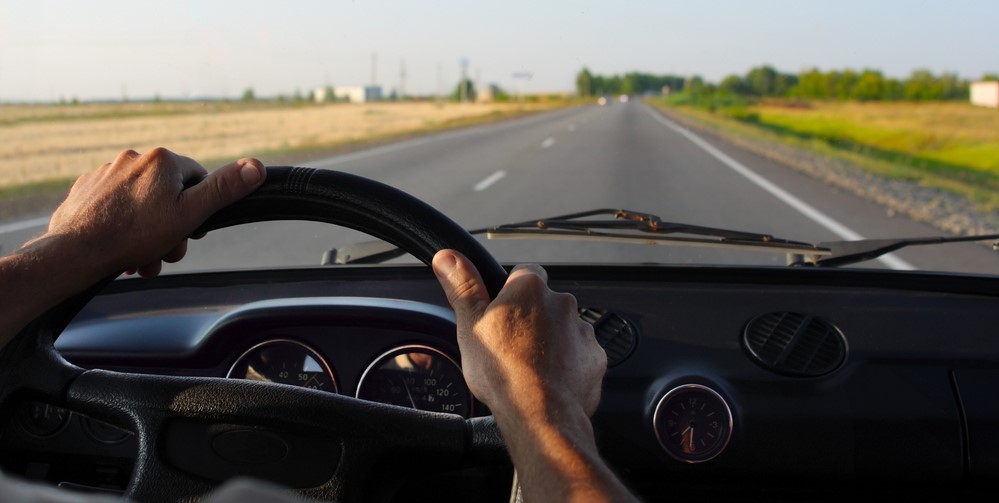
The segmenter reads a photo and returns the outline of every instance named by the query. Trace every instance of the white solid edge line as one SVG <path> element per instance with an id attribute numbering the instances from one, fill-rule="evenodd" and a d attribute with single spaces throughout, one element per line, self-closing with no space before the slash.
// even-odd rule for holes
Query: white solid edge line
<path id="1" fill-rule="evenodd" d="M 46 216 L 22 221 L 15 222 L 8 224 L 0 225 L 0 234 L 10 233 L 33 228 L 46 226 L 50 222 L 50 217 Z"/>
<path id="2" fill-rule="evenodd" d="M 412 147 L 448 140 L 476 134 L 481 134 L 523 125 L 541 121 L 547 118 L 560 117 L 574 111 L 580 111 L 579 107 L 549 112 L 543 112 L 536 115 L 493 124 L 487 124 L 454 131 L 438 133 L 431 136 L 402 141 L 351 153 L 313 160 L 302 165 L 322 168 Z"/>
<path id="3" fill-rule="evenodd" d="M 473 188 L 474 191 L 479 192 L 484 191 L 498 181 L 506 176 L 506 172 L 503 170 L 495 172 L 476 184 Z"/>
<path id="4" fill-rule="evenodd" d="M 864 237 L 771 182 L 719 150 L 698 135 L 666 118 L 646 106 L 645 111 L 657 121 L 683 136 L 734 171 L 813 221 L 824 227 L 844 240 L 860 240 Z M 888 254 L 877 259 L 890 268 L 897 270 L 912 270 L 916 267 L 901 258 Z"/>

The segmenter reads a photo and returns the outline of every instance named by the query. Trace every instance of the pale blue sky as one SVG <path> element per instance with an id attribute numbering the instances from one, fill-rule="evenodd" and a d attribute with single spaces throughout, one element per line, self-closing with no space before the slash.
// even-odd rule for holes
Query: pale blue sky
<path id="1" fill-rule="evenodd" d="M 792 73 L 813 65 L 821 68 L 872 67 L 900 77 L 919 67 L 976 78 L 986 71 L 999 71 L 999 0 L 814 1 L 801 0 L 569 1 L 513 0 L 491 2 L 330 0 L 305 1 L 285 0 L 227 2 L 210 0 L 85 2 L 81 1 L 0 0 L 0 101 L 32 100 L 120 98 L 123 91 L 130 97 L 237 96 L 250 85 L 261 95 L 287 93 L 329 83 L 335 86 L 358 85 L 370 81 L 372 53 L 378 53 L 377 81 L 388 88 L 398 85 L 400 64 L 405 59 L 408 93 L 435 93 L 439 66 L 446 89 L 458 82 L 460 58 L 468 57 L 470 76 L 515 90 L 514 71 L 531 71 L 535 77 L 523 84 L 525 91 L 571 90 L 575 73 L 585 64 L 597 73 L 608 74 L 635 70 L 686 75 L 699 74 L 713 81 L 765 62 Z"/>

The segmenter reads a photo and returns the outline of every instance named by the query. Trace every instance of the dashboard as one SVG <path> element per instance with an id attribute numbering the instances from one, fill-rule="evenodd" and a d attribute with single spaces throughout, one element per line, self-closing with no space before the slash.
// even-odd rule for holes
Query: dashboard
<path id="1" fill-rule="evenodd" d="M 855 493 L 860 488 L 895 496 L 978 494 L 999 474 L 999 407 L 992 398 L 999 383 L 999 282 L 996 278 L 885 271 L 702 267 L 548 266 L 552 288 L 576 295 L 583 319 L 592 323 L 609 362 L 601 404 L 592 421 L 601 453 L 623 480 L 644 499 L 658 500 L 676 496 L 818 500 Z M 114 281 L 82 311 L 55 344 L 61 354 L 77 366 L 147 374 L 250 379 L 310 388 L 372 401 L 471 418 L 489 416 L 489 410 L 471 396 L 462 378 L 453 315 L 429 270 L 411 266 L 358 266 L 340 268 L 245 271 Z M 5 406 L 0 462 L 5 471 L 77 489 L 123 491 L 134 465 L 137 442 L 131 433 L 31 396 Z M 507 500 L 511 467 L 502 461 L 475 474 L 442 471 L 430 478 L 426 491 L 449 490 L 454 499 Z M 381 500 L 406 499 L 395 485 Z"/>

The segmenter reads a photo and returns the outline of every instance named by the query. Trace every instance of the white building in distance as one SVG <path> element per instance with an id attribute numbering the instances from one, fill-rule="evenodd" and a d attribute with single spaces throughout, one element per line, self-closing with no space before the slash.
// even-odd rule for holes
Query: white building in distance
<path id="1" fill-rule="evenodd" d="M 366 103 L 370 101 L 381 101 L 382 97 L 382 90 L 381 86 L 350 86 L 348 87 L 333 87 L 333 93 L 336 97 L 337 101 L 348 101 L 352 103 Z M 325 101 L 326 93 L 326 88 L 318 88 L 312 93 L 316 101 L 320 102 Z"/>
<path id="2" fill-rule="evenodd" d="M 981 82 L 975 82 L 971 84 L 970 93 L 970 100 L 972 105 L 995 108 L 999 108 L 999 82 L 995 81 L 985 81 Z"/>

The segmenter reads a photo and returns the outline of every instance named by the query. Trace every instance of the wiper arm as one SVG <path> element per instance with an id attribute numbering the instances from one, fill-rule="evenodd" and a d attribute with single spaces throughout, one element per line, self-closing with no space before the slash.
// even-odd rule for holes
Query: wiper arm
<path id="1" fill-rule="evenodd" d="M 999 234 L 951 237 L 934 237 L 823 242 L 818 245 L 778 238 L 771 235 L 662 221 L 657 215 L 619 209 L 599 209 L 589 211 L 468 231 L 471 235 L 487 234 L 489 239 L 556 239 L 728 248 L 740 248 L 788 254 L 788 265 L 801 266 L 836 267 L 867 261 L 909 246 L 975 241 L 998 240 Z M 403 251 L 391 244 L 381 241 L 370 241 L 331 250 L 324 255 L 323 265 L 342 264 L 379 263 L 403 255 Z M 993 243 L 993 249 L 999 250 L 999 241 Z M 596 219 L 601 216 L 610 218 Z"/>
<path id="2" fill-rule="evenodd" d="M 620 209 L 599 209 L 524 222 L 470 230 L 469 235 L 487 234 L 488 239 L 558 239 L 706 247 L 745 248 L 763 251 L 799 255 L 824 256 L 830 253 L 827 249 L 806 243 L 777 238 L 770 235 L 663 221 L 656 215 Z M 392 244 L 377 240 L 350 245 L 324 253 L 322 265 L 361 264 L 380 263 L 405 254 Z M 599 216 L 612 217 L 601 219 L 592 219 Z"/>
<path id="3" fill-rule="evenodd" d="M 999 239 L 999 234 L 988 234 L 971 236 L 906 238 L 894 239 L 871 239 L 851 241 L 824 242 L 819 243 L 819 247 L 828 248 L 832 253 L 825 257 L 812 257 L 806 264 L 822 267 L 837 267 L 872 260 L 886 254 L 909 246 L 941 244 L 945 243 L 995 240 Z M 993 250 L 999 250 L 999 241 L 992 243 Z"/>
<path id="4" fill-rule="evenodd" d="M 656 215 L 620 209 L 600 209 L 590 211 L 494 227 L 486 231 L 489 239 L 531 239 L 535 238 L 550 239 L 590 240 L 704 247 L 745 248 L 763 251 L 801 255 L 824 256 L 831 252 L 827 249 L 807 243 L 778 238 L 771 235 L 663 221 Z M 597 216 L 609 216 L 614 218 L 596 220 L 587 218 Z"/>

